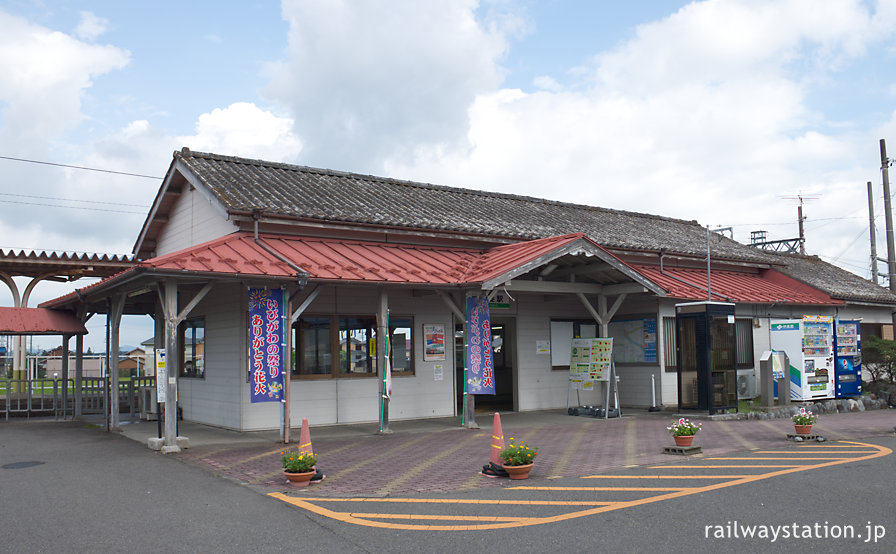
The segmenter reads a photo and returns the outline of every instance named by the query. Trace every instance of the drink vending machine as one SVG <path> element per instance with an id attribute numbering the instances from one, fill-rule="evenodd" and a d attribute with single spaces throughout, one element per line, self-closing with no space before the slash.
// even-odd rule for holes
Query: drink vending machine
<path id="1" fill-rule="evenodd" d="M 828 316 L 805 316 L 801 319 L 783 320 L 771 320 L 770 325 L 770 341 L 772 349 L 786 352 L 790 361 L 789 373 L 790 395 L 791 400 L 813 400 L 831 398 L 835 397 L 834 378 L 834 351 L 833 318 Z"/>
<path id="2" fill-rule="evenodd" d="M 836 320 L 835 325 L 836 332 L 835 337 L 835 368 L 836 396 L 839 398 L 862 395 L 860 320 Z"/>

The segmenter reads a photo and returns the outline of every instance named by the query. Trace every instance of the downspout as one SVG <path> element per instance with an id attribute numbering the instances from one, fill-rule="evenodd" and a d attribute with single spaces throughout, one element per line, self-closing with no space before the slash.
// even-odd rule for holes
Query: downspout
<path id="1" fill-rule="evenodd" d="M 296 276 L 298 280 L 300 289 L 304 287 L 307 283 L 309 273 L 279 253 L 262 241 L 263 240 L 259 237 L 258 222 L 260 215 L 257 211 L 252 214 L 254 225 L 254 242 L 268 253 L 287 265 L 296 272 Z"/>
<path id="2" fill-rule="evenodd" d="M 665 255 L 666 249 L 661 249 L 659 258 L 660 262 L 660 273 L 665 276 L 682 283 L 708 293 L 710 300 L 712 294 L 720 297 L 729 302 L 732 302 L 731 299 L 718 293 L 711 293 L 708 288 L 688 281 L 671 274 L 664 271 L 663 266 L 663 259 Z"/>

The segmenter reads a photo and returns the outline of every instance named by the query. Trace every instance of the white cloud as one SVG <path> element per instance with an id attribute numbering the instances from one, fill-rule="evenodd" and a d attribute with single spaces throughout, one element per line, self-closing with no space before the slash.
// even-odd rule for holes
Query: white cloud
<path id="1" fill-rule="evenodd" d="M 724 0 L 692 3 L 665 19 L 639 27 L 633 39 L 608 52 L 596 54 L 592 68 L 576 68 L 576 74 L 585 76 L 582 85 L 566 92 L 553 86 L 551 75 L 535 80 L 540 91 L 499 90 L 479 94 L 468 110 L 470 151 L 444 149 L 422 141 L 411 156 L 392 156 L 385 162 L 386 173 L 399 177 L 496 190 L 691 219 L 714 225 L 737 224 L 735 238 L 748 243 L 750 230 L 767 229 L 772 239 L 797 236 L 796 205 L 780 197 L 812 187 L 821 197 L 806 207 L 809 250 L 833 257 L 843 252 L 867 220 L 864 182 L 870 178 L 867 152 L 877 145 L 866 130 L 828 123 L 828 115 L 810 106 L 814 85 L 893 35 L 894 10 L 883 8 L 872 14 L 863 2 L 813 2 L 802 0 L 765 2 Z"/>
<path id="2" fill-rule="evenodd" d="M 85 91 L 92 86 L 94 78 L 126 66 L 129 61 L 129 53 L 119 48 L 87 44 L 62 33 L 53 31 L 0 11 L 0 82 L 0 145 L 7 153 L 27 153 L 33 155 L 46 151 L 48 142 L 76 125 L 82 119 L 81 102 Z"/>
<path id="3" fill-rule="evenodd" d="M 263 110 L 252 103 L 239 102 L 222 109 L 218 107 L 211 112 L 200 115 L 196 127 L 196 135 L 179 137 L 180 143 L 194 150 L 207 151 L 251 158 L 285 161 L 296 161 L 302 149 L 302 141 L 293 134 L 293 119 L 279 117 L 268 111 Z"/>
<path id="4" fill-rule="evenodd" d="M 410 152 L 413 145 L 454 146 L 463 142 L 467 126 L 466 111 L 477 95 L 491 92 L 502 82 L 502 72 L 498 65 L 508 46 L 503 33 L 518 32 L 520 23 L 499 24 L 511 17 L 490 11 L 491 23 L 487 28 L 476 19 L 477 1 L 423 2 L 416 0 L 389 1 L 387 10 L 379 3 L 341 1 L 319 2 L 300 0 L 285 0 L 282 15 L 290 24 L 288 58 L 269 67 L 272 79 L 265 92 L 268 97 L 291 108 L 298 133 L 305 141 L 304 163 L 374 171 L 383 157 Z"/>
<path id="5" fill-rule="evenodd" d="M 78 38 L 89 41 L 92 41 L 104 34 L 108 26 L 108 20 L 98 17 L 90 11 L 83 11 L 79 14 L 81 18 L 78 25 L 75 30 L 74 35 Z"/>

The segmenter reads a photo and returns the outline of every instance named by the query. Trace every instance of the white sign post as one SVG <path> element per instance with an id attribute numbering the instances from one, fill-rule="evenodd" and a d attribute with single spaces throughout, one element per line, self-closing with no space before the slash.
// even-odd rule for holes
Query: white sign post
<path id="1" fill-rule="evenodd" d="M 168 378 L 168 372 L 166 364 L 166 353 L 165 349 L 155 349 L 156 378 L 157 400 L 158 403 L 165 403 L 167 398 Z"/>

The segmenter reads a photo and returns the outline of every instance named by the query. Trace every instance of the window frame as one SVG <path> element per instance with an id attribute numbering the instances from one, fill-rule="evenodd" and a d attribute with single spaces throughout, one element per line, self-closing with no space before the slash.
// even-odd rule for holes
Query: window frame
<path id="1" fill-rule="evenodd" d="M 368 362 L 373 370 L 369 372 L 355 373 L 345 371 L 341 354 L 343 350 L 340 335 L 346 327 L 345 323 L 349 320 L 369 320 L 373 322 L 371 338 L 376 342 L 377 323 L 376 316 L 357 314 L 318 314 L 310 313 L 298 318 L 292 327 L 293 339 L 293 347 L 292 366 L 290 370 L 290 379 L 295 380 L 338 379 L 363 379 L 381 376 L 376 357 L 370 357 L 368 348 Z M 302 373 L 305 359 L 304 343 L 305 331 L 301 325 L 303 321 L 312 319 L 329 319 L 329 324 L 327 328 L 329 333 L 330 363 L 329 371 L 324 373 Z M 393 359 L 391 375 L 395 377 L 415 376 L 415 350 L 417 339 L 414 332 L 414 317 L 410 315 L 390 315 L 389 326 L 389 341 L 396 329 L 407 329 L 410 334 L 410 347 L 408 351 L 409 370 L 395 370 L 395 364 Z M 390 342 L 390 357 L 395 355 Z M 403 325 L 406 321 L 410 325 Z"/>
<path id="2" fill-rule="evenodd" d="M 179 368 L 178 375 L 181 378 L 196 379 L 206 379 L 206 368 L 205 364 L 206 358 L 205 345 L 206 347 L 206 329 L 204 316 L 195 316 L 183 320 L 178 326 L 177 333 L 178 355 Z M 188 327 L 193 330 L 190 344 L 193 350 L 191 356 L 193 370 L 187 371 L 186 364 L 188 344 L 186 338 L 186 331 Z M 196 352 L 198 343 L 196 340 L 196 329 L 201 327 L 202 331 L 201 349 L 202 353 L 199 355 L 201 363 L 201 368 L 198 372 L 196 363 L 197 357 Z M 196 322 L 201 322 L 201 326 L 189 325 Z"/>

